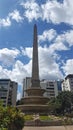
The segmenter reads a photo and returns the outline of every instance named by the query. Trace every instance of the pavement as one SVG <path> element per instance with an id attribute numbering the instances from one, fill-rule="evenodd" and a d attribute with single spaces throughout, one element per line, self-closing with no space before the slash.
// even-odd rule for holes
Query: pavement
<path id="1" fill-rule="evenodd" d="M 23 130 L 73 130 L 73 125 L 71 126 L 55 126 L 43 127 L 24 127 Z"/>

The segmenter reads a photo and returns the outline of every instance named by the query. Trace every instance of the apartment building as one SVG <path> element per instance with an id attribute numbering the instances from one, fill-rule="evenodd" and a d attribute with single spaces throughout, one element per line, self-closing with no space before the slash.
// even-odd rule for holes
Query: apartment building
<path id="1" fill-rule="evenodd" d="M 57 81 L 58 93 L 62 92 L 62 85 L 61 85 L 63 80 L 59 80 Z"/>
<path id="2" fill-rule="evenodd" d="M 49 98 L 56 97 L 58 95 L 59 91 L 58 86 L 58 82 L 54 80 L 41 80 L 40 83 L 41 88 L 44 89 L 45 89 L 44 97 L 45 96 L 47 96 Z M 23 96 L 25 97 L 27 94 L 25 90 L 29 87 L 31 86 L 31 77 L 26 77 L 23 81 Z M 59 88 L 60 88 L 60 87 L 59 86 Z"/>
<path id="3" fill-rule="evenodd" d="M 57 96 L 58 94 L 58 90 L 57 81 L 53 80 L 44 80 L 40 82 L 42 89 L 43 87 L 46 91 L 44 94 L 44 96 L 47 96 L 48 98 L 52 98 Z"/>
<path id="4" fill-rule="evenodd" d="M 26 77 L 23 81 L 23 96 L 24 98 L 27 94 L 25 90 L 31 86 L 31 77 Z"/>
<path id="5" fill-rule="evenodd" d="M 3 106 L 9 106 L 7 105 L 16 106 L 17 90 L 17 88 L 18 84 L 16 82 L 12 81 L 9 79 L 0 79 L 0 100 L 4 101 L 3 102 Z"/>
<path id="6" fill-rule="evenodd" d="M 62 91 L 73 91 L 73 74 L 69 74 L 69 76 L 68 74 L 62 82 Z"/>

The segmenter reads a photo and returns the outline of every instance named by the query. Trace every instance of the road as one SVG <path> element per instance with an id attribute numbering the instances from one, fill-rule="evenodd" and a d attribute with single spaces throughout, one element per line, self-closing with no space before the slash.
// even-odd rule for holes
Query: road
<path id="1" fill-rule="evenodd" d="M 50 126 L 48 127 L 24 127 L 23 130 L 73 130 L 73 126 Z"/>

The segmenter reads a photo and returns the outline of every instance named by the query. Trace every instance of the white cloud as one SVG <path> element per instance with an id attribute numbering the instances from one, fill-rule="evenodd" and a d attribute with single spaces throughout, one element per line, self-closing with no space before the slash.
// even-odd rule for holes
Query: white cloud
<path id="1" fill-rule="evenodd" d="M 55 30 L 52 29 L 52 30 L 45 31 L 45 34 L 43 31 L 42 35 L 39 36 L 40 41 L 49 41 L 53 40 L 53 42 L 49 47 L 43 46 L 45 47 L 39 46 L 38 50 L 39 48 L 39 66 L 40 78 L 43 79 L 43 78 L 48 79 L 56 79 L 63 78 L 62 72 L 61 72 L 60 68 L 60 64 L 56 62 L 58 57 L 60 56 L 56 53 L 56 49 L 58 51 L 67 50 L 73 45 L 73 41 L 72 39 L 73 35 L 73 31 L 71 30 L 67 32 L 65 32 L 62 34 L 58 35 Z M 32 47 L 24 47 L 26 48 L 21 47 L 21 53 L 20 51 L 16 49 L 12 49 L 10 50 L 6 48 L 0 49 L 0 61 L 5 65 L 12 65 L 12 69 L 10 70 L 6 69 L 1 66 L 0 67 L 0 74 L 1 72 L 0 78 L 9 78 L 14 81 L 19 82 L 17 83 L 22 84 L 23 80 L 26 76 L 31 76 L 32 66 Z M 62 68 L 64 73 L 67 75 L 69 73 L 73 73 L 72 68 L 73 64 L 73 60 L 71 59 L 72 60 L 67 60 L 65 64 L 64 64 Z M 29 58 L 29 62 L 27 64 L 23 64 L 21 61 L 17 60 L 15 60 L 20 53 L 22 54 L 20 55 L 27 57 L 25 58 Z M 69 46 L 69 48 L 66 44 L 66 41 Z M 59 62 L 61 62 L 60 60 Z"/>
<path id="2" fill-rule="evenodd" d="M 51 41 L 55 38 L 57 34 L 55 30 L 53 29 L 49 29 L 51 30 L 45 30 L 42 35 L 39 35 L 38 38 L 39 42 L 46 41 L 46 40 Z"/>
<path id="3" fill-rule="evenodd" d="M 14 49 L 10 50 L 7 48 L 2 48 L 4 49 L 0 49 L 0 61 L 4 64 L 2 65 L 8 66 L 13 65 L 14 62 L 16 57 L 18 56 L 20 52 L 18 51 L 20 50 Z"/>
<path id="4" fill-rule="evenodd" d="M 0 52 L 0 61 L 2 62 L 2 66 L 0 66 L 0 75 L 1 73 L 0 78 L 9 78 L 13 81 L 15 81 L 19 83 L 20 84 L 22 84 L 24 78 L 32 75 L 31 74 L 32 69 L 31 71 L 32 65 L 31 60 L 29 60 L 28 64 L 23 64 L 20 60 L 16 60 L 16 59 L 20 53 L 20 51 L 16 49 L 8 50 L 10 49 L 5 48 L 3 49 L 1 49 Z M 29 49 L 26 48 L 27 52 L 26 56 L 28 57 L 28 53 L 30 56 L 29 52 Z M 12 65 L 12 69 L 8 69 L 7 67 L 9 66 Z"/>
<path id="5" fill-rule="evenodd" d="M 31 60 L 32 56 L 32 48 L 31 47 L 27 47 L 25 48 L 21 47 L 22 54 L 25 56 L 29 57 Z"/>
<path id="6" fill-rule="evenodd" d="M 62 36 L 57 36 L 57 37 L 54 42 L 54 43 L 49 46 L 49 50 L 52 54 L 53 53 L 56 51 L 60 51 L 64 50 L 64 51 L 69 49 L 65 44 L 65 39 L 62 38 Z"/>
<path id="7" fill-rule="evenodd" d="M 59 35 L 57 34 L 56 30 L 53 29 L 50 29 L 50 30 L 45 30 L 41 35 L 38 36 L 38 40 L 40 44 L 40 42 L 45 42 L 46 43 L 46 41 L 51 42 L 52 41 L 51 45 L 49 46 L 49 50 L 52 55 L 56 51 L 68 50 L 69 49 L 66 44 L 64 43 L 69 42 L 68 44 L 71 44 L 70 39 L 71 38 L 71 35 L 70 34 L 72 34 L 73 31 L 72 30 L 70 32 L 65 32 L 64 34 L 61 34 Z M 70 38 L 69 37 L 70 37 Z M 69 40 L 68 40 L 69 39 Z M 71 41 L 72 41 L 72 40 Z"/>
<path id="8" fill-rule="evenodd" d="M 39 59 L 40 73 L 40 78 L 51 79 L 59 79 L 63 77 L 62 73 L 60 72 L 59 65 L 60 64 L 56 63 L 56 59 L 54 59 L 58 57 L 56 57 L 49 52 L 49 48 L 45 47 L 44 48 L 40 47 L 39 48 Z"/>
<path id="9" fill-rule="evenodd" d="M 12 22 L 12 20 L 15 20 L 17 23 L 22 22 L 23 18 L 20 14 L 18 10 L 17 9 L 13 11 L 14 12 L 9 13 L 7 17 L 2 19 L 0 17 L 0 27 L 6 27 L 11 26 Z"/>
<path id="10" fill-rule="evenodd" d="M 2 19 L 0 17 L 0 26 L 6 27 L 7 26 L 11 26 L 12 20 L 14 20 L 18 23 L 23 21 L 26 17 L 27 18 L 29 22 L 33 22 L 31 21 L 35 19 L 36 20 L 41 19 L 42 21 L 51 22 L 55 24 L 58 24 L 62 22 L 72 25 L 73 25 L 73 15 L 72 17 L 73 7 L 72 0 L 64 0 L 63 3 L 61 3 L 56 0 L 51 0 L 53 1 L 49 0 L 45 1 L 45 3 L 43 3 L 39 4 L 37 1 L 33 0 L 29 0 L 25 2 L 23 2 L 20 4 L 24 9 L 24 10 L 23 14 L 20 13 L 21 9 L 20 11 L 16 9 L 9 13 L 7 17 Z"/>
<path id="11" fill-rule="evenodd" d="M 65 74 L 65 75 L 72 74 L 73 74 L 73 59 L 68 59 L 66 62 L 66 64 L 65 62 L 62 68 Z"/>
<path id="12" fill-rule="evenodd" d="M 59 63 L 56 62 L 57 58 L 59 58 L 59 56 L 55 51 L 67 50 L 70 49 L 66 46 L 67 45 L 63 43 L 68 42 L 69 46 L 72 46 L 72 43 L 73 31 L 71 30 L 67 32 L 64 32 L 64 34 L 57 35 L 56 31 L 54 30 L 48 30 L 50 31 L 45 31 L 46 33 L 43 32 L 43 34 L 39 36 L 41 36 L 41 41 L 44 41 L 49 40 L 49 36 L 51 41 L 53 39 L 53 43 L 48 47 L 44 46 L 44 47 L 39 46 L 39 58 L 40 74 L 40 78 L 44 78 L 57 79 L 61 77 L 62 78 L 63 76 L 61 72 L 59 66 L 60 68 Z M 10 79 L 15 81 L 19 83 L 20 85 L 22 82 L 24 77 L 25 78 L 27 76 L 31 76 L 32 66 L 32 47 L 24 47 L 26 48 L 21 47 L 21 52 L 17 49 L 12 49 L 10 50 L 6 48 L 0 49 L 0 60 L 5 66 L 8 65 L 8 66 L 12 65 L 12 70 L 5 69 L 0 66 L 0 72 L 2 77 L 10 78 Z M 27 64 L 23 64 L 21 61 L 17 60 L 17 61 L 15 60 L 18 56 L 20 53 L 26 57 L 27 58 L 29 58 L 29 62 Z M 63 69 L 65 68 L 64 66 Z M 53 37 L 52 36 L 53 33 Z"/>
<path id="13" fill-rule="evenodd" d="M 9 78 L 7 75 L 6 70 L 5 68 L 4 70 L 2 66 L 0 66 L 0 79 L 3 78 Z"/>
<path id="14" fill-rule="evenodd" d="M 0 19 L 0 27 L 4 27 L 11 26 L 11 22 L 9 17 L 5 18 L 7 19 Z"/>
<path id="15" fill-rule="evenodd" d="M 60 51 L 65 50 L 63 51 L 69 50 L 72 45 L 73 47 L 73 30 L 71 30 L 64 32 L 63 33 L 58 35 L 56 31 L 57 30 L 51 29 L 49 30 L 45 30 L 42 34 L 38 36 L 38 39 L 39 43 L 45 42 L 46 45 L 46 42 L 51 42 L 51 45 L 49 45 L 49 50 L 51 54 L 52 52 L 52 54 L 56 51 Z"/>
<path id="16" fill-rule="evenodd" d="M 52 79 L 50 78 L 55 79 L 57 79 L 62 77 L 62 73 L 61 73 L 59 68 L 59 64 L 56 63 L 56 59 L 55 59 L 56 57 L 54 55 L 50 54 L 49 49 L 50 48 L 45 47 L 41 47 L 40 45 L 39 50 L 39 64 L 40 76 L 41 80 L 43 78 Z M 25 48 L 27 49 L 25 49 L 26 51 L 26 57 L 28 57 L 29 58 L 29 62 L 27 64 L 23 64 L 21 61 L 17 60 L 15 62 L 12 67 L 13 68 L 9 70 L 6 68 L 2 68 L 4 67 L 0 66 L 0 74 L 1 72 L 0 78 L 7 77 L 5 78 L 10 78 L 10 79 L 19 83 L 20 84 L 22 84 L 24 78 L 30 76 L 31 76 L 32 66 L 32 58 L 30 58 L 31 52 L 32 54 L 32 48 L 30 48 L 31 51 L 29 53 L 29 49 Z M 14 54 L 15 51 L 11 50 L 10 50 L 9 54 L 8 52 L 9 50 L 3 53 L 7 54 L 7 57 L 11 55 L 14 55 L 14 59 L 19 53 L 19 51 L 18 51 Z M 10 62 L 12 62 L 11 59 Z"/>
<path id="17" fill-rule="evenodd" d="M 69 30 L 69 31 L 62 33 L 64 34 L 57 35 L 56 39 L 55 39 L 53 44 L 51 44 L 49 48 L 51 52 L 52 50 L 54 53 L 55 50 L 60 51 L 65 50 L 69 50 L 72 45 L 73 47 L 73 30 Z"/>
<path id="18" fill-rule="evenodd" d="M 73 30 L 71 30 L 65 33 L 65 37 L 64 37 L 67 42 L 69 45 L 69 47 L 73 46 Z"/>
<path id="19" fill-rule="evenodd" d="M 58 63 L 56 62 L 59 57 L 60 56 L 56 53 L 56 49 L 58 51 L 67 50 L 73 45 L 73 41 L 72 39 L 73 35 L 73 31 L 71 30 L 67 32 L 65 32 L 62 34 L 58 35 L 55 30 L 48 30 L 50 31 L 45 31 L 46 33 L 43 32 L 42 35 L 39 36 L 40 40 L 38 41 L 44 41 L 49 40 L 48 41 L 53 39 L 53 43 L 48 47 L 44 46 L 45 47 L 39 46 L 38 50 L 39 48 L 39 65 L 40 77 L 41 79 L 45 78 L 50 79 L 56 79 L 63 78 L 63 77 L 62 73 L 60 69 L 60 65 L 59 62 L 61 62 L 60 60 Z M 12 65 L 12 70 L 10 70 L 6 69 L 1 66 L 0 67 L 0 71 L 2 79 L 4 77 L 9 78 L 14 81 L 19 82 L 17 83 L 21 84 L 23 80 L 26 76 L 28 76 L 26 77 L 31 76 L 32 66 L 32 47 L 24 47 L 26 48 L 21 47 L 21 53 L 20 51 L 16 49 L 12 49 L 10 50 L 6 48 L 1 49 L 0 52 L 0 61 L 7 65 Z M 73 60 L 66 60 L 68 61 L 64 64 L 62 68 L 64 73 L 67 75 L 69 73 L 73 73 L 72 68 L 73 64 Z M 21 61 L 17 60 L 14 59 L 18 58 L 17 57 L 20 53 L 27 58 L 29 58 L 29 60 L 27 64 L 23 64 Z M 66 41 L 67 43 L 69 46 L 66 45 Z M 50 36 L 50 40 L 49 38 Z M 13 61 L 15 60 L 15 62 Z"/>
<path id="20" fill-rule="evenodd" d="M 32 0 L 31 1 L 29 0 L 25 2 L 20 4 L 24 7 L 25 11 L 24 9 L 24 15 L 28 20 L 30 23 L 33 19 L 38 20 L 39 18 L 44 21 L 46 20 L 48 22 L 53 22 L 55 24 L 63 22 L 73 25 L 73 19 L 72 14 L 73 16 L 72 11 L 73 13 L 73 7 L 72 0 L 64 0 L 63 3 L 57 2 L 59 1 L 55 0 L 50 1 L 52 0 L 47 0 L 44 4 L 40 4 L 40 5 L 36 2 L 38 1 Z"/>
<path id="21" fill-rule="evenodd" d="M 27 76 L 28 76 L 28 70 L 27 72 L 25 65 L 20 61 L 18 59 L 13 67 L 12 71 L 9 72 L 10 77 L 13 81 L 14 80 L 20 84 L 23 82 L 23 78 Z"/>
<path id="22" fill-rule="evenodd" d="M 58 54 L 57 56 L 54 52 L 54 54 L 49 51 L 49 47 L 44 46 L 44 47 L 39 46 L 38 50 L 39 52 L 39 69 L 40 73 L 39 71 L 40 75 L 40 78 L 47 78 L 52 79 L 50 78 L 57 79 L 61 77 L 62 77 L 62 75 L 60 71 L 59 66 L 56 62 L 57 57 L 58 59 Z M 27 57 L 30 58 L 31 58 L 32 54 L 32 48 L 26 48 L 24 52 L 24 56 L 26 54 Z M 28 72 L 30 72 L 30 74 L 29 74 L 31 77 L 31 71 L 30 71 L 31 69 L 29 68 L 32 68 L 32 59 L 30 59 L 30 62 L 26 65 L 25 66 Z"/>
<path id="23" fill-rule="evenodd" d="M 20 14 L 18 10 L 14 10 L 12 13 L 9 13 L 9 17 L 11 17 L 11 19 L 15 20 L 17 22 L 21 22 L 23 19 Z"/>
<path id="24" fill-rule="evenodd" d="M 61 4 L 58 2 L 54 0 L 50 1 L 48 0 L 46 3 L 41 5 L 42 11 L 42 19 L 48 21 L 46 22 L 50 22 L 50 21 L 54 23 L 58 23 L 62 21 L 64 13 L 63 10 L 62 4 Z M 59 15 L 60 15 L 60 16 L 59 17 Z M 62 19 L 61 20 L 61 18 L 62 18 Z"/>
<path id="25" fill-rule="evenodd" d="M 24 12 L 24 16 L 28 18 L 28 19 L 30 23 L 33 19 L 37 20 L 41 15 L 40 11 L 41 11 L 39 6 L 38 3 L 34 2 L 36 1 L 34 0 L 29 1 L 31 0 L 27 1 L 23 3 L 20 4 L 25 8 L 26 11 Z"/>
<path id="26" fill-rule="evenodd" d="M 8 78 L 12 80 L 13 81 L 17 82 L 21 85 L 23 81 L 23 79 L 27 76 L 28 78 L 29 75 L 25 65 L 20 61 L 18 59 L 13 66 L 12 69 L 8 70 L 10 69 L 6 69 L 1 66 L 0 67 L 0 74 L 1 72 L 0 78 Z M 29 65 L 29 67 L 30 67 L 30 66 Z"/>
<path id="27" fill-rule="evenodd" d="M 47 22 L 52 21 L 50 22 L 57 23 L 64 22 L 70 24 L 72 24 L 73 26 L 73 19 L 72 15 L 73 9 L 73 5 L 71 0 L 64 0 L 63 3 L 56 2 L 58 1 L 56 0 L 49 1 L 49 0 L 45 3 L 47 4 L 42 5 L 43 13 L 43 19 L 47 21 Z"/>

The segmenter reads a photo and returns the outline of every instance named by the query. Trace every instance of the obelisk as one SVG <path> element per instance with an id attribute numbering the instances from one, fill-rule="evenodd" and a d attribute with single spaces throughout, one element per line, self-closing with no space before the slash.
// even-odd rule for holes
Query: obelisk
<path id="1" fill-rule="evenodd" d="M 33 50 L 32 63 L 32 74 L 31 83 L 31 87 L 40 87 L 39 73 L 39 69 L 38 60 L 38 45 L 37 32 L 37 27 L 35 23 L 34 28 L 33 36 L 34 34 L 33 39 Z"/>
<path id="2" fill-rule="evenodd" d="M 32 74 L 31 81 L 31 85 L 29 86 L 28 87 L 25 91 L 26 91 L 27 95 L 21 99 L 21 101 L 23 104 L 18 106 L 17 108 L 21 109 L 23 112 L 28 113 L 43 113 L 48 111 L 48 105 L 46 103 L 48 102 L 48 98 L 43 96 L 43 95 L 45 91 L 45 89 L 43 89 L 40 87 L 39 72 L 38 56 L 38 44 L 37 31 L 37 27 L 35 23 L 34 27 L 33 36 L 33 47 L 32 62 Z"/>

